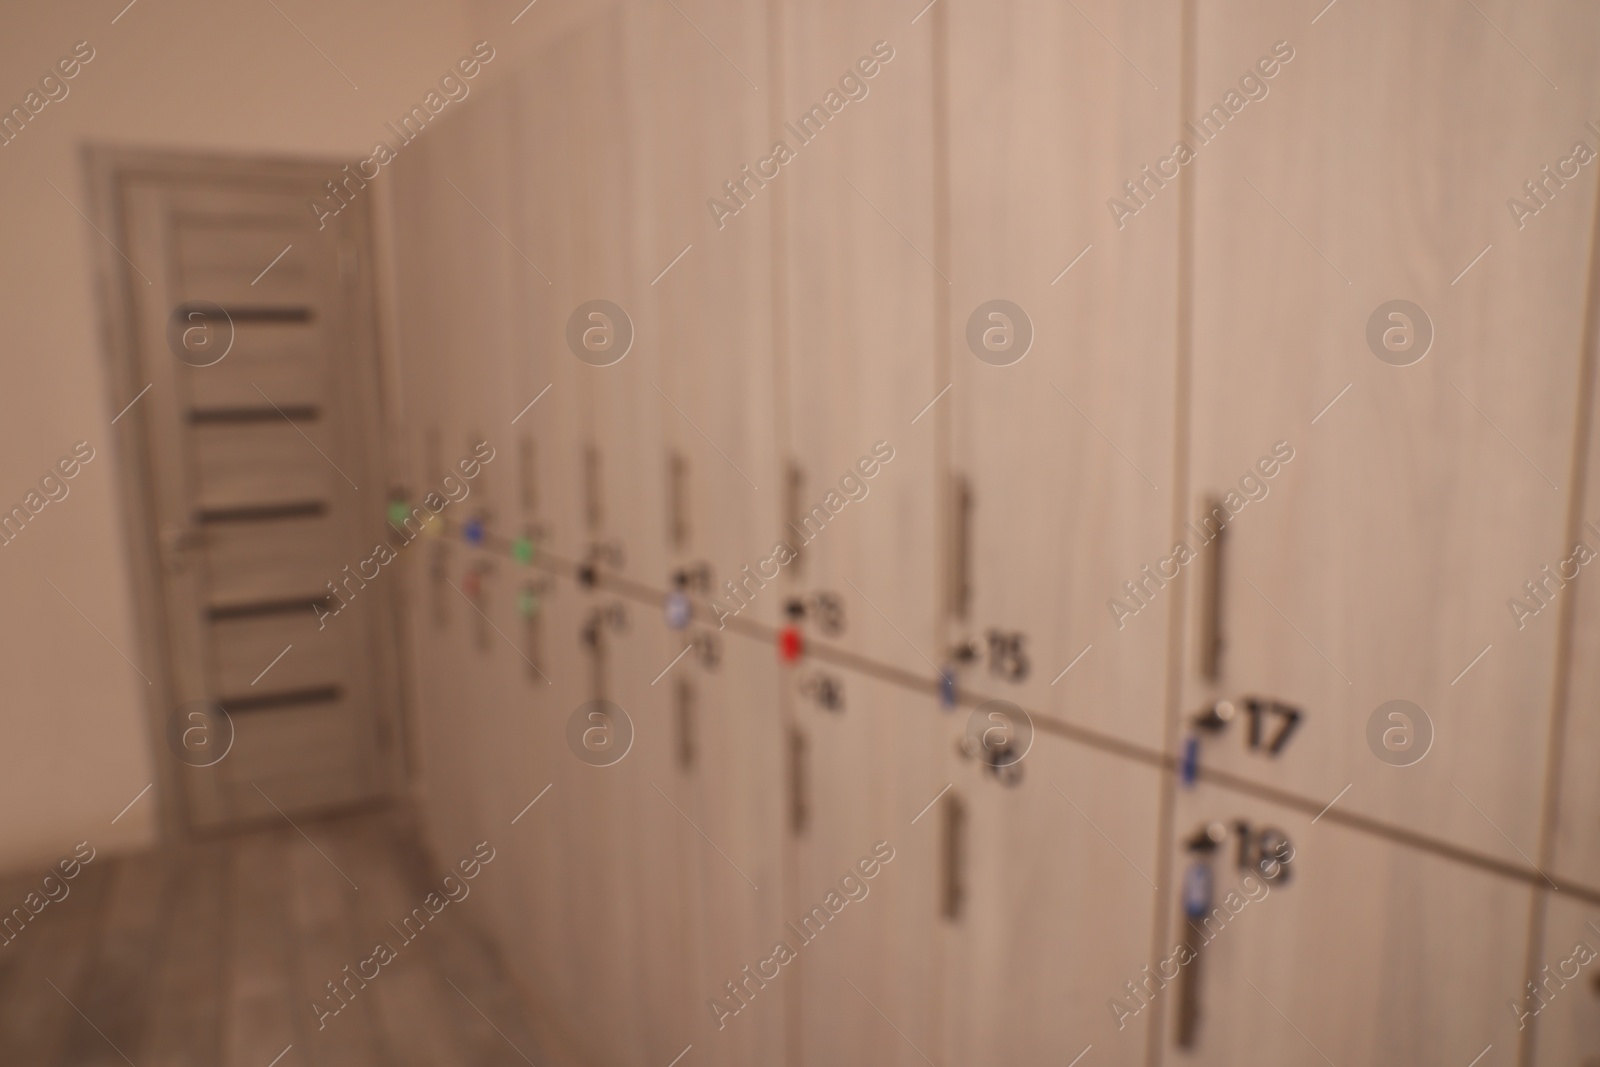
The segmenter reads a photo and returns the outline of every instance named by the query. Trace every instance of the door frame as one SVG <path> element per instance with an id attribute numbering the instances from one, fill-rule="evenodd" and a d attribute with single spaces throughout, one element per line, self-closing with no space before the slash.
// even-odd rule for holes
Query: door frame
<path id="1" fill-rule="evenodd" d="M 203 834 L 189 819 L 186 786 L 177 760 L 165 756 L 167 718 L 175 704 L 167 596 L 152 504 L 155 492 L 148 441 L 151 428 L 140 405 L 133 404 L 142 388 L 132 275 L 120 249 L 128 244 L 124 187 L 131 178 L 194 179 L 249 185 L 276 180 L 307 180 L 308 187 L 336 172 L 348 161 L 306 156 L 253 156 L 139 149 L 90 143 L 83 151 L 91 223 L 105 240 L 94 242 L 95 291 L 110 410 L 123 413 L 114 444 L 120 530 L 141 660 L 155 666 L 142 705 L 152 758 L 159 840 L 177 840 Z M 367 312 L 352 316 L 359 358 L 365 361 L 375 393 L 373 416 L 363 434 L 373 486 L 397 485 L 386 449 L 392 392 L 387 377 L 389 362 L 382 343 L 373 197 L 364 197 L 337 220 L 358 248 L 356 291 Z M 373 599 L 374 726 L 391 739 L 379 761 L 377 797 L 390 800 L 400 794 L 409 779 L 410 725 L 400 682 L 398 591 L 388 583 L 369 592 Z"/>

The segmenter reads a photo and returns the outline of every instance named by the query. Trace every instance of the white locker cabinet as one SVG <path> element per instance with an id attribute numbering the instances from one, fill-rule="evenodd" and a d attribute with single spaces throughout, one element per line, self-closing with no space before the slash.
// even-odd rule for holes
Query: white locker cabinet
<path id="1" fill-rule="evenodd" d="M 725 1023 L 730 1030 L 784 1009 L 774 992 L 790 999 L 799 1030 L 790 1039 L 788 1062 L 799 1066 L 858 1062 L 910 1066 L 935 1053 L 940 1031 L 937 942 L 930 934 L 937 924 L 941 858 L 937 806 L 913 823 L 946 784 L 934 730 L 929 729 L 932 699 L 853 671 L 838 670 L 849 702 L 836 712 L 805 703 L 795 708 L 788 779 L 789 872 L 783 891 L 783 926 L 764 932 L 744 950 L 753 968 L 782 940 L 795 954 L 766 989 L 754 989 L 749 1005 Z"/>
<path id="2" fill-rule="evenodd" d="M 1168 618 L 1178 596 L 1172 587 L 1135 618 L 1114 618 L 1106 603 L 1172 542 L 1178 192 L 1119 233 L 1103 203 L 1151 152 L 1170 147 L 1179 74 L 1179 26 L 1168 8 L 1144 4 L 1091 8 L 1013 0 L 1002 5 L 948 8 L 949 222 L 951 248 L 947 338 L 949 394 L 914 428 L 917 450 L 931 445 L 935 426 L 948 419 L 951 483 L 945 497 L 947 633 L 940 664 L 957 664 L 952 648 L 967 646 L 957 677 L 975 688 L 1155 747 L 1161 744 Z"/>
<path id="3" fill-rule="evenodd" d="M 959 899 L 955 917 L 943 919 L 944 968 L 943 1063 L 1067 1063 L 1093 1045 L 1094 1062 L 1135 1066 L 1148 1062 L 1150 1028 L 1136 1023 L 1117 1030 L 1105 1005 L 1150 959 L 1156 902 L 1158 770 L 1036 732 L 1018 784 L 1006 786 L 986 763 L 954 754 L 968 715 L 945 719 L 949 774 L 954 786 L 940 804 L 959 803 L 961 848 L 952 877 Z M 929 812 L 916 826 L 919 844 L 943 829 L 949 812 Z"/>
<path id="4" fill-rule="evenodd" d="M 1600 969 L 1600 904 L 1551 893 L 1547 899 L 1541 960 L 1528 979 L 1536 988 L 1523 985 L 1509 991 L 1501 1008 L 1518 1028 L 1518 1037 L 1527 1040 L 1533 1053 L 1528 1062 L 1545 1067 L 1573 1064 L 1587 1067 L 1600 1060 L 1600 987 L 1595 978 Z"/>
<path id="5" fill-rule="evenodd" d="M 1252 694 L 1299 708 L 1305 717 L 1276 758 L 1248 745 L 1239 724 L 1205 752 L 1212 765 L 1325 802 L 1351 785 L 1340 806 L 1518 863 L 1536 850 L 1555 656 L 1553 611 L 1518 630 L 1506 605 L 1544 565 L 1563 558 L 1596 173 L 1587 166 L 1519 230 L 1506 201 L 1584 137 L 1600 11 L 1564 4 L 1535 16 L 1501 4 L 1420 3 L 1399 11 L 1361 2 L 1331 7 L 1316 20 L 1254 0 L 1240 0 L 1198 11 L 1194 113 L 1241 104 L 1188 165 L 1195 183 L 1190 474 L 1186 521 L 1203 522 L 1206 496 L 1228 494 L 1219 605 L 1196 595 L 1183 711 Z M 1405 769 L 1384 765 L 1368 747 L 1367 724 L 1377 707 L 1395 698 L 1416 702 L 1432 723 L 1432 751 Z M 1221 617 L 1220 674 L 1202 678 L 1204 622 Z M 1496 30 L 1497 25 L 1562 86 L 1558 93 Z M 1411 300 L 1427 314 L 1390 319 L 1383 305 Z M 1142 226 L 1155 203 L 1127 222 Z"/>
<path id="6" fill-rule="evenodd" d="M 1518 1029 L 1505 1001 L 1522 983 L 1532 885 L 1392 842 L 1333 822 L 1203 785 L 1180 795 L 1176 811 L 1175 884 L 1198 855 L 1182 845 L 1210 822 L 1220 823 L 1227 833 L 1210 857 L 1213 875 L 1211 918 L 1185 922 L 1177 888 L 1168 889 L 1167 943 L 1144 994 L 1124 992 L 1120 1001 L 1139 1019 L 1160 1007 L 1168 1062 L 1223 1065 L 1254 1061 L 1308 1066 L 1327 1062 L 1396 1065 L 1433 1062 L 1466 1064 L 1492 1043 L 1496 1062 L 1512 1062 Z M 1289 860 L 1274 882 L 1239 866 L 1240 821 L 1249 825 L 1249 839 L 1259 846 L 1263 830 L 1279 831 L 1289 846 L 1266 851 Z M 1198 1011 L 1192 1046 L 1176 1047 L 1184 981 L 1195 980 Z M 1185 964 L 1178 945 L 1188 945 L 1198 958 Z"/>
<path id="7" fill-rule="evenodd" d="M 775 314 L 778 405 L 774 426 L 787 460 L 780 484 L 762 488 L 782 495 L 784 525 L 778 533 L 801 556 L 791 563 L 774 562 L 787 576 L 755 593 L 759 597 L 831 597 L 843 607 L 843 643 L 885 662 L 932 677 L 935 670 L 935 453 L 925 429 L 911 422 L 947 383 L 934 380 L 935 310 L 951 268 L 937 256 L 934 198 L 933 13 L 916 24 L 899 5 L 831 2 L 775 4 L 776 84 L 761 87 L 772 102 L 769 137 L 787 148 L 748 162 L 753 169 L 776 157 L 778 172 L 762 189 L 748 183 L 746 203 L 714 237 L 723 240 L 777 218 L 779 296 Z M 807 633 L 827 640 L 828 600 L 806 618 Z M 728 181 L 742 177 L 742 168 L 733 166 Z"/>

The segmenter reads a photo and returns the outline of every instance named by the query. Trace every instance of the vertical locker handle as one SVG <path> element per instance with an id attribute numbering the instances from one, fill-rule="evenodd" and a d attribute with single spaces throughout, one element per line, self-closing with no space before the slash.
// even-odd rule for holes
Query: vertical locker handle
<path id="1" fill-rule="evenodd" d="M 597 612 L 588 625 L 586 635 L 589 642 L 591 673 L 591 685 L 592 699 L 605 699 L 605 638 L 602 622 Z"/>
<path id="2" fill-rule="evenodd" d="M 687 461 L 682 454 L 674 450 L 668 454 L 668 544 L 675 552 L 682 552 L 687 549 L 690 538 L 687 501 L 689 472 Z"/>
<path id="3" fill-rule="evenodd" d="M 679 767 L 686 773 L 693 770 L 696 760 L 695 703 L 695 692 L 692 684 L 687 678 L 678 678 L 675 691 L 676 697 L 677 751 Z"/>
<path id="4" fill-rule="evenodd" d="M 526 647 L 525 654 L 528 669 L 526 673 L 530 681 L 544 678 L 536 664 L 542 657 L 542 623 L 538 607 L 534 607 L 532 615 L 528 616 L 525 622 L 524 638 Z M 539 597 L 540 593 L 527 590 L 521 595 Z"/>
<path id="5" fill-rule="evenodd" d="M 430 426 L 425 430 L 424 439 L 426 478 L 429 485 L 436 485 L 441 482 L 444 474 L 440 432 L 437 426 Z"/>
<path id="6" fill-rule="evenodd" d="M 601 474 L 601 457 L 598 449 L 593 443 L 585 445 L 583 453 L 583 478 L 586 522 L 591 536 L 599 537 L 602 523 Z"/>
<path id="7" fill-rule="evenodd" d="M 806 776 L 807 738 L 798 727 L 791 727 L 789 739 L 790 828 L 794 837 L 802 837 L 807 829 L 809 814 L 806 791 Z"/>
<path id="8" fill-rule="evenodd" d="M 1224 563 L 1229 528 L 1223 524 L 1211 546 L 1203 576 L 1201 604 L 1199 662 L 1201 677 L 1208 681 L 1218 681 L 1221 676 L 1224 639 L 1222 626 Z M 1228 514 L 1220 497 L 1207 497 L 1205 514 L 1209 516 L 1220 510 Z"/>
<path id="9" fill-rule="evenodd" d="M 520 462 L 520 503 L 525 514 L 532 516 L 537 510 L 536 449 L 531 435 L 523 434 L 519 440 Z"/>
<path id="10" fill-rule="evenodd" d="M 961 621 L 967 618 L 971 597 L 971 517 L 973 501 L 970 485 L 964 475 L 952 475 L 950 490 L 950 527 L 948 589 L 949 602 L 948 607 L 950 616 Z"/>
<path id="11" fill-rule="evenodd" d="M 942 914 L 947 920 L 955 921 L 960 918 L 965 896 L 964 878 L 966 815 L 965 805 L 957 794 L 951 793 L 942 808 L 943 833 L 941 906 Z"/>
<path id="12" fill-rule="evenodd" d="M 791 458 L 786 465 L 784 510 L 786 523 L 789 529 L 799 533 L 802 528 L 801 502 L 803 497 L 804 475 L 798 463 Z M 803 572 L 806 554 L 799 540 L 795 540 L 793 553 L 792 570 L 797 576 Z"/>

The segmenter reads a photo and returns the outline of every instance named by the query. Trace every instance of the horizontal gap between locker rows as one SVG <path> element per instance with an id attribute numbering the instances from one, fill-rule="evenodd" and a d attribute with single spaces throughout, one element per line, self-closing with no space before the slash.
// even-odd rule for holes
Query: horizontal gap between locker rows
<path id="1" fill-rule="evenodd" d="M 322 501 L 302 501 L 263 505 L 247 505 L 223 508 L 200 509 L 195 515 L 200 523 L 213 523 L 255 521 L 266 521 L 293 518 L 318 517 L 327 513 L 327 504 Z"/>
<path id="2" fill-rule="evenodd" d="M 1568 880 L 1556 878 L 1534 868 L 1512 863 L 1380 820 L 1349 812 L 1235 774 L 1200 766 L 1197 778 L 1216 786 L 1318 817 L 1410 848 L 1543 889 L 1554 887 L 1552 891 L 1600 906 L 1600 890 Z M 1170 773 L 1179 773 L 1176 757 L 1125 740 L 1024 708 L 1037 730 Z M 937 698 L 939 682 L 834 646 L 807 639 L 804 655 Z M 595 568 L 596 588 L 613 590 L 638 602 L 660 607 L 667 592 L 620 575 L 604 573 Z M 772 644 L 779 630 L 765 624 L 733 617 L 724 621 L 728 630 Z M 539 550 L 533 565 L 576 581 L 578 564 Z M 464 547 L 510 552 L 512 541 L 484 532 L 482 545 Z M 975 707 L 993 697 L 957 686 L 957 702 Z M 695 618 L 706 622 L 708 613 L 698 605 L 694 607 Z"/>
<path id="3" fill-rule="evenodd" d="M 190 410 L 188 418 L 191 425 L 230 424 L 261 422 L 274 422 L 281 418 L 304 421 L 316 420 L 320 415 L 320 409 L 317 405 L 304 404 L 298 405 L 228 407 L 224 408 L 195 408 Z"/>
<path id="4" fill-rule="evenodd" d="M 210 606 L 207 610 L 208 622 L 301 612 L 321 606 L 329 606 L 330 598 L 325 595 L 307 597 L 245 602 Z"/>
<path id="5" fill-rule="evenodd" d="M 244 307 L 230 307 L 222 309 L 227 320 L 232 323 L 307 323 L 313 319 L 313 310 L 307 307 L 295 307 L 248 306 Z M 173 317 L 191 321 L 196 315 L 208 320 L 216 318 L 209 308 L 202 304 L 186 303 L 179 306 Z"/>
<path id="6" fill-rule="evenodd" d="M 218 698 L 216 702 L 229 714 L 317 703 L 333 702 L 341 698 L 343 691 L 341 687 L 336 685 L 321 686 L 232 698 Z"/>

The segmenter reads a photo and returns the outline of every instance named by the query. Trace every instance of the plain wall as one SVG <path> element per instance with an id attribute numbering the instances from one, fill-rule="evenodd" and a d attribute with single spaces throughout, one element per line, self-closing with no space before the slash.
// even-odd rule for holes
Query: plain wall
<path id="1" fill-rule="evenodd" d="M 87 142 L 182 151 L 351 158 L 369 153 L 385 124 L 419 100 L 475 41 L 514 33 L 507 15 L 476 31 L 461 4 L 401 0 L 345 4 L 287 1 L 218 4 L 186 0 L 97 0 L 92 4 L 12 5 L 0 41 L 0 106 L 8 112 L 77 42 L 88 40 L 96 55 L 69 84 L 69 96 L 48 104 L 0 154 L 0 316 L 5 336 L 4 385 L 0 390 L 0 510 L 10 510 L 75 442 L 87 440 L 97 452 L 62 502 L 47 505 L 16 540 L 0 548 L 0 648 L 4 649 L 5 698 L 0 709 L 0 871 L 52 863 L 85 838 L 104 852 L 139 847 L 157 835 L 155 789 L 111 823 L 156 775 L 146 719 L 147 677 L 158 670 L 135 629 L 128 558 L 121 535 L 118 439 L 106 371 L 95 269 L 103 240 L 77 212 L 91 205 L 81 150 Z"/>

